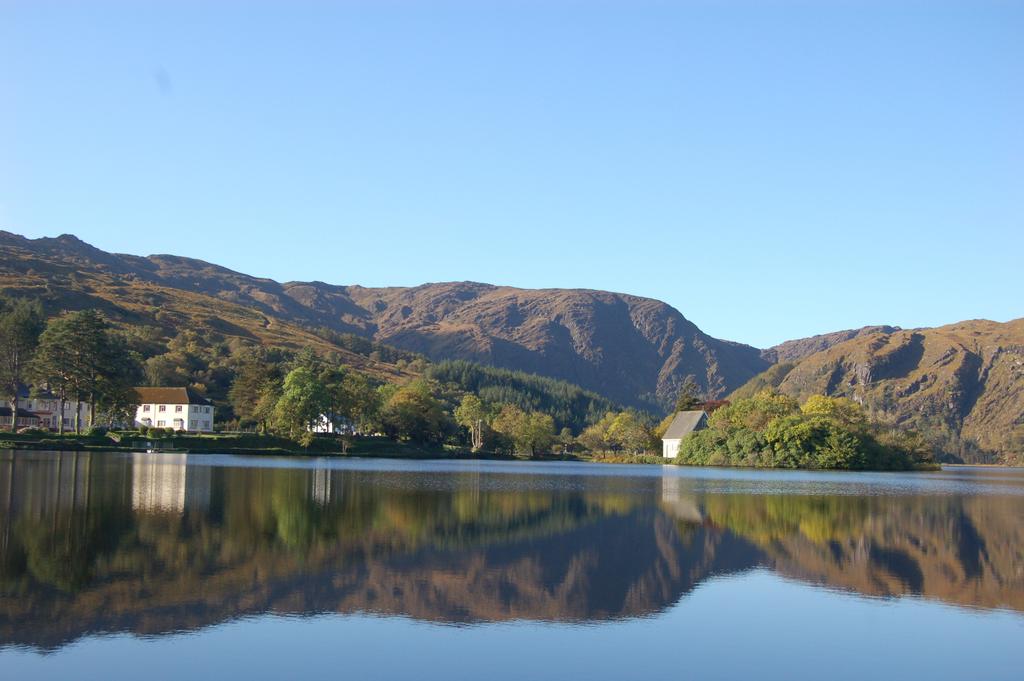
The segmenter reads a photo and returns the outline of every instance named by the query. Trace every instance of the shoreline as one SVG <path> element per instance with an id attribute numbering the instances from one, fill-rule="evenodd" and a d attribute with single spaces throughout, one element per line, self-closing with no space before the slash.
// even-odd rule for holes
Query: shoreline
<path id="1" fill-rule="evenodd" d="M 251 456 L 357 458 L 466 460 L 529 461 L 678 466 L 682 468 L 710 468 L 764 470 L 809 470 L 863 472 L 935 472 L 947 467 L 969 467 L 1020 468 L 1006 464 L 937 463 L 933 465 L 907 469 L 830 469 L 730 466 L 693 466 L 675 463 L 658 455 L 602 453 L 591 455 L 572 454 L 537 456 L 490 452 L 476 452 L 448 445 L 434 446 L 376 438 L 357 439 L 343 452 L 333 439 L 319 439 L 307 448 L 277 436 L 257 434 L 189 435 L 160 438 L 146 438 L 120 435 L 115 439 L 107 435 L 27 434 L 0 433 L 0 449 L 28 451 L 63 451 L 145 453 L 211 454 Z"/>

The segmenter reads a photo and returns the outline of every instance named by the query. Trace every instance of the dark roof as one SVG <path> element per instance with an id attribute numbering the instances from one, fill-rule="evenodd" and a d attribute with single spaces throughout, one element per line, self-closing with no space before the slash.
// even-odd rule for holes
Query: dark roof
<path id="1" fill-rule="evenodd" d="M 20 407 L 17 409 L 17 416 L 20 418 L 34 418 L 38 419 L 38 416 L 34 413 Z M 2 406 L 0 409 L 0 417 L 10 417 L 11 413 L 11 408 L 8 406 Z"/>
<path id="2" fill-rule="evenodd" d="M 212 404 L 209 400 L 190 387 L 136 387 L 135 390 L 139 397 L 139 404 L 195 404 L 208 405 Z"/>
<path id="3" fill-rule="evenodd" d="M 692 432 L 706 427 L 706 423 L 707 413 L 701 409 L 696 411 L 686 411 L 678 412 L 666 431 L 662 439 L 680 439 Z"/>
<path id="4" fill-rule="evenodd" d="M 42 399 L 57 399 L 49 390 L 41 386 L 35 386 L 31 387 L 24 384 L 19 384 L 17 390 L 19 399 L 41 398 Z"/>

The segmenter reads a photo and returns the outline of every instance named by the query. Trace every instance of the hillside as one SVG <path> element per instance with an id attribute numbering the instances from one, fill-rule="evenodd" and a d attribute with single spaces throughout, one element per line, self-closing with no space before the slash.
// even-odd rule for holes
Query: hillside
<path id="1" fill-rule="evenodd" d="M 671 306 L 655 300 L 609 292 L 572 289 L 527 290 L 467 282 L 427 284 L 410 288 L 369 288 L 310 282 L 280 283 L 247 275 L 202 261 L 166 255 L 144 257 L 106 253 L 70 235 L 35 240 L 0 231 L 0 291 L 40 297 L 51 312 L 97 306 L 115 322 L 167 339 L 185 328 L 230 342 L 292 348 L 309 346 L 337 353 L 343 362 L 384 380 L 409 375 L 402 362 L 391 363 L 395 353 L 372 353 L 338 335 L 348 334 L 439 360 L 465 360 L 564 380 L 620 403 L 650 408 L 669 406 L 685 378 L 691 375 L 709 396 L 744 395 L 769 386 L 802 399 L 814 393 L 853 396 L 881 418 L 922 429 L 953 460 L 1022 462 L 1024 455 L 1024 319 L 1006 323 L 969 321 L 933 329 L 905 330 L 889 326 L 868 327 L 790 341 L 764 351 L 708 336 Z"/>
<path id="2" fill-rule="evenodd" d="M 1024 463 L 1024 318 L 1005 323 L 976 319 L 936 328 L 865 333 L 812 354 L 790 365 L 778 365 L 735 393 L 742 396 L 759 387 L 774 387 L 801 400 L 814 393 L 851 397 L 868 407 L 877 417 L 920 429 L 951 458 L 970 462 Z"/>
<path id="3" fill-rule="evenodd" d="M 709 337 L 671 306 L 656 300 L 609 292 L 573 289 L 529 290 L 467 282 L 427 284 L 411 288 L 369 288 L 310 282 L 280 283 L 239 273 L 203 261 L 164 255 L 144 257 L 106 253 L 70 235 L 35 240 L 0 231 L 0 287 L 45 296 L 51 307 L 81 307 L 96 304 L 127 322 L 218 328 L 263 341 L 273 334 L 281 343 L 300 344 L 311 336 L 308 330 L 322 327 L 339 333 L 352 333 L 435 359 L 462 359 L 566 380 L 618 401 L 638 406 L 668 406 L 688 375 L 711 397 L 724 395 L 770 365 L 757 348 Z"/>
<path id="4" fill-rule="evenodd" d="M 827 349 L 839 343 L 858 337 L 875 333 L 891 333 L 902 330 L 899 327 L 883 325 L 879 326 L 871 326 L 816 335 L 810 337 L 786 341 L 763 351 L 761 356 L 773 363 L 785 363 L 794 362 L 810 355 Z"/>
<path id="5" fill-rule="evenodd" d="M 632 404 L 670 404 L 686 377 L 691 375 L 710 396 L 721 396 L 768 366 L 755 348 L 710 337 L 670 306 L 659 301 L 610 292 L 570 289 L 528 290 L 466 282 L 383 289 L 349 288 L 351 299 L 361 308 L 372 312 L 376 340 L 434 358 L 458 358 L 564 379 L 622 402 Z"/>
<path id="6" fill-rule="evenodd" d="M 195 331 L 205 338 L 295 350 L 305 347 L 337 354 L 341 361 L 367 374 L 383 380 L 399 378 L 407 374 L 391 363 L 373 360 L 364 352 L 356 352 L 315 334 L 310 330 L 258 306 L 211 296 L 198 285 L 189 289 L 186 281 L 155 274 L 153 269 L 142 266 L 146 259 L 106 254 L 72 237 L 31 240 L 0 231 L 0 293 L 40 298 L 49 313 L 55 314 L 63 310 L 98 309 L 118 327 L 130 327 L 147 338 L 165 341 L 184 330 Z"/>

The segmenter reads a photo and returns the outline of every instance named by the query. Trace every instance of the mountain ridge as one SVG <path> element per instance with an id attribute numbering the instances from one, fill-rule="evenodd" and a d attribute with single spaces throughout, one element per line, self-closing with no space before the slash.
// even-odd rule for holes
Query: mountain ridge
<path id="1" fill-rule="evenodd" d="M 343 362 L 384 377 L 401 377 L 404 370 L 333 346 L 324 331 L 349 333 L 435 360 L 459 359 L 565 380 L 617 402 L 654 411 L 668 411 L 688 377 L 710 398 L 773 388 L 802 400 L 814 393 L 851 397 L 885 422 L 921 429 L 951 460 L 1024 463 L 1024 321 L 967 320 L 939 327 L 907 329 L 885 324 L 791 340 L 764 350 L 707 335 L 671 305 L 654 299 L 592 289 L 524 289 L 472 281 L 428 283 L 410 287 L 372 287 L 296 281 L 282 283 L 241 273 L 206 261 L 170 255 L 141 256 L 106 253 L 71 235 L 34 239 L 0 231 L 0 291 L 41 298 L 52 312 L 96 306 L 127 325 L 160 325 L 168 337 L 184 327 L 285 347 L 320 346 L 340 353 Z"/>
<path id="2" fill-rule="evenodd" d="M 938 327 L 874 332 L 858 335 L 797 360 L 777 364 L 734 393 L 738 397 L 768 386 L 803 401 L 812 394 L 848 397 L 864 405 L 874 417 L 899 426 L 912 427 L 923 432 L 949 460 L 978 463 L 1024 463 L 1024 318 L 1002 322 L 981 319 L 961 321 Z"/>
<path id="3" fill-rule="evenodd" d="M 353 333 L 434 359 L 465 359 L 570 381 L 626 404 L 663 410 L 673 403 L 680 386 L 691 377 L 709 397 L 722 396 L 769 366 L 756 347 L 710 337 L 668 303 L 649 298 L 592 289 L 527 289 L 474 282 L 442 282 L 409 287 L 369 287 L 296 281 L 283 283 L 246 274 L 201 260 L 169 255 L 139 256 L 104 252 L 71 235 L 30 239 L 5 231 L 0 236 L 5 261 L 34 260 L 40 266 L 59 263 L 76 265 L 81 276 L 122 277 L 129 285 L 139 281 L 222 300 L 304 328 L 325 327 L 337 332 Z"/>

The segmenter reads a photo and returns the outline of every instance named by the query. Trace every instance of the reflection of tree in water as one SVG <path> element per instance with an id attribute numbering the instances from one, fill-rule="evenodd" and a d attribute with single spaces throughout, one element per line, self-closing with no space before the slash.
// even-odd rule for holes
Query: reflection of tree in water
<path id="1" fill-rule="evenodd" d="M 7 492 L 7 510 L 0 519 L 0 641 L 52 647 L 92 631 L 155 633 L 199 627 L 245 613 L 378 612 L 434 620 L 467 622 L 510 619 L 599 620 L 648 614 L 666 608 L 707 576 L 764 566 L 802 580 L 879 595 L 918 593 L 963 604 L 1023 608 L 1020 501 L 1003 497 L 878 497 L 771 495 L 694 495 L 670 486 L 639 494 L 608 480 L 576 479 L 547 487 L 508 488 L 483 483 L 478 473 L 457 474 L 440 487 L 425 487 L 415 475 L 331 470 L 178 467 L 98 457 L 72 478 L 54 472 L 55 460 L 43 458 L 0 469 L 0 494 Z"/>

